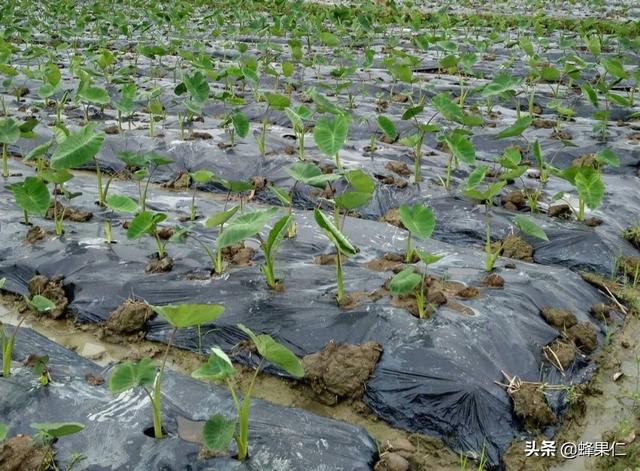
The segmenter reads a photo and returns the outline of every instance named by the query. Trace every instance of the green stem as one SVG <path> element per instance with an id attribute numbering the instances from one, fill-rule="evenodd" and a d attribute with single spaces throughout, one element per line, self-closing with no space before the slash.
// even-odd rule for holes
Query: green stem
<path id="1" fill-rule="evenodd" d="M 411 263 L 411 262 L 413 258 L 413 250 L 411 240 L 411 234 L 409 233 L 407 237 L 407 244 L 405 258 L 405 263 Z"/>
<path id="2" fill-rule="evenodd" d="M 154 436 L 157 440 L 163 437 L 162 431 L 161 414 L 161 385 L 168 356 L 174 337 L 177 331 L 177 326 L 172 331 L 164 353 L 159 373 L 156 377 L 153 388 L 152 405 L 154 432 Z"/>
<path id="3" fill-rule="evenodd" d="M 342 271 L 342 262 L 340 250 L 337 247 L 336 260 L 336 266 L 337 288 L 337 296 L 336 298 L 338 303 L 340 303 L 344 296 L 343 274 Z"/>
<path id="4" fill-rule="evenodd" d="M 6 179 L 9 175 L 8 165 L 7 144 L 3 143 L 2 151 L 3 167 L 3 171 L 2 176 Z"/>
<path id="5" fill-rule="evenodd" d="M 423 288 L 424 280 L 424 275 L 416 291 L 416 301 L 418 309 L 419 317 L 421 319 L 426 318 L 426 313 L 425 300 Z"/>
<path id="6" fill-rule="evenodd" d="M 584 221 L 585 207 L 585 203 L 584 199 L 580 198 L 579 201 L 579 208 L 578 221 Z"/>
<path id="7" fill-rule="evenodd" d="M 112 240 L 112 231 L 110 218 L 105 221 L 105 236 L 108 244 L 111 244 Z"/>
<path id="8" fill-rule="evenodd" d="M 160 259 L 164 258 L 166 254 L 165 251 L 165 246 L 161 241 L 156 231 L 154 231 L 154 236 L 155 238 L 158 251 L 158 255 L 159 259 Z"/>
<path id="9" fill-rule="evenodd" d="M 98 160 L 94 158 L 96 169 L 97 184 L 98 194 L 98 202 L 100 207 L 105 207 L 105 201 L 106 197 L 105 193 L 103 189 L 102 180 L 102 175 Z"/>

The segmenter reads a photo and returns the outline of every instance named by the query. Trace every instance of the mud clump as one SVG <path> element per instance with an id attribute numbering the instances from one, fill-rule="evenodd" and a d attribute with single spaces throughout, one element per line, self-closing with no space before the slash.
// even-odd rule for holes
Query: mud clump
<path id="1" fill-rule="evenodd" d="M 548 324 L 558 329 L 567 329 L 577 325 L 577 318 L 573 313 L 566 309 L 546 307 L 541 310 L 541 315 Z"/>
<path id="2" fill-rule="evenodd" d="M 379 272 L 390 271 L 396 272 L 397 270 L 401 270 L 404 259 L 403 255 L 395 253 L 386 253 L 383 257 L 375 259 L 365 263 L 364 266 L 370 270 Z"/>
<path id="3" fill-rule="evenodd" d="M 526 207 L 527 205 L 527 200 L 525 194 L 520 190 L 513 190 L 506 194 L 507 195 L 502 196 L 501 203 L 504 208 L 511 211 L 517 211 Z"/>
<path id="4" fill-rule="evenodd" d="M 222 251 L 223 259 L 232 265 L 241 267 L 251 265 L 251 261 L 254 254 L 254 249 L 250 247 L 246 247 L 242 242 L 237 244 L 223 248 Z"/>
<path id="5" fill-rule="evenodd" d="M 479 297 L 480 293 L 480 292 L 477 287 L 468 286 L 464 288 L 457 292 L 456 296 L 457 296 L 464 299 L 471 299 Z"/>
<path id="6" fill-rule="evenodd" d="M 314 263 L 318 264 L 319 265 L 335 265 L 336 261 L 336 254 L 325 254 L 314 257 Z"/>
<path id="7" fill-rule="evenodd" d="M 187 171 L 181 171 L 174 179 L 168 182 L 163 183 L 162 187 L 169 189 L 178 190 L 186 189 L 190 187 L 191 183 L 191 177 Z"/>
<path id="8" fill-rule="evenodd" d="M 563 218 L 567 219 L 570 218 L 573 213 L 569 204 L 564 203 L 555 204 L 550 206 L 548 210 L 548 216 L 551 217 Z"/>
<path id="9" fill-rule="evenodd" d="M 535 128 L 540 129 L 550 129 L 555 127 L 557 123 L 556 121 L 539 118 L 535 118 L 532 122 L 532 126 Z"/>
<path id="10" fill-rule="evenodd" d="M 35 244 L 43 240 L 46 235 L 46 231 L 42 227 L 38 226 L 32 226 L 27 233 L 25 240 L 30 244 Z"/>
<path id="11" fill-rule="evenodd" d="M 404 457 L 397 453 L 389 452 L 385 452 L 380 455 L 380 460 L 376 464 L 373 471 L 409 471 L 411 467 L 410 462 Z"/>
<path id="12" fill-rule="evenodd" d="M 387 211 L 380 219 L 379 217 L 379 222 L 385 222 L 400 228 L 404 229 L 404 226 L 401 221 L 399 212 L 399 208 L 392 208 Z"/>
<path id="13" fill-rule="evenodd" d="M 589 353 L 593 352 L 598 346 L 597 339 L 597 333 L 593 325 L 587 322 L 583 322 L 575 325 L 569 329 L 568 328 L 567 334 L 575 343 L 577 347 L 586 352 Z"/>
<path id="14" fill-rule="evenodd" d="M 115 135 L 120 134 L 120 131 L 117 125 L 112 125 L 111 126 L 107 126 L 104 130 L 105 134 L 110 135 Z"/>
<path id="15" fill-rule="evenodd" d="M 64 277 L 61 275 L 56 275 L 50 279 L 42 275 L 36 275 L 28 281 L 28 289 L 30 296 L 39 295 L 43 296 L 50 300 L 57 306 L 53 309 L 46 311 L 46 315 L 53 319 L 57 319 L 63 317 L 69 302 L 66 296 L 63 283 Z"/>
<path id="16" fill-rule="evenodd" d="M 509 235 L 501 242 L 502 252 L 502 256 L 513 259 L 529 262 L 533 262 L 533 256 L 534 250 L 532 246 L 517 235 Z"/>
<path id="17" fill-rule="evenodd" d="M 481 282 L 482 285 L 491 288 L 501 288 L 504 286 L 505 280 L 499 275 L 495 273 L 491 273 L 482 279 Z"/>
<path id="18" fill-rule="evenodd" d="M 398 161 L 392 161 L 394 160 L 388 162 L 385 166 L 386 169 L 401 176 L 406 177 L 410 176 L 412 173 L 408 167 L 406 163 Z"/>
<path id="19" fill-rule="evenodd" d="M 209 140 L 213 138 L 213 137 L 210 133 L 197 131 L 192 131 L 189 135 L 185 137 L 185 140 L 189 141 L 190 140 Z"/>
<path id="20" fill-rule="evenodd" d="M 107 332 L 117 334 L 133 334 L 138 332 L 143 329 L 146 322 L 151 316 L 152 312 L 151 308 L 143 302 L 131 299 L 127 299 L 115 310 L 109 314 L 104 326 Z"/>
<path id="21" fill-rule="evenodd" d="M 305 356 L 302 360 L 305 372 L 305 377 L 310 384 L 319 401 L 329 405 L 333 405 L 343 398 L 350 398 L 354 399 L 362 395 L 364 386 L 374 369 L 380 357 L 382 350 L 381 345 L 375 342 L 368 342 L 358 345 L 338 344 L 332 341 L 319 352 Z"/>
<path id="22" fill-rule="evenodd" d="M 170 256 L 166 255 L 162 258 L 158 258 L 158 254 L 154 254 L 152 258 L 145 267 L 145 273 L 162 273 L 171 271 L 173 266 L 173 261 Z"/>
<path id="23" fill-rule="evenodd" d="M 521 419 L 526 428 L 532 430 L 551 425 L 556 423 L 556 417 L 547 403 L 543 390 L 539 385 L 524 383 L 516 390 L 510 394 L 514 404 L 514 411 L 517 417 Z"/>
<path id="24" fill-rule="evenodd" d="M 20 435 L 7 440 L 0 445 L 0 469 L 4 471 L 38 471 L 45 469 L 44 464 L 45 460 L 48 455 L 48 450 L 43 446 L 36 443 L 30 436 Z"/>
<path id="25" fill-rule="evenodd" d="M 612 316 L 612 312 L 616 309 L 609 305 L 603 303 L 599 303 L 591 306 L 590 311 L 591 316 L 600 321 L 605 322 L 611 322 Z"/>
<path id="26" fill-rule="evenodd" d="M 63 214 L 63 220 L 66 220 L 74 222 L 86 222 L 92 219 L 93 213 L 86 211 L 81 210 L 70 207 L 64 207 L 61 203 L 57 202 L 53 202 L 50 206 L 47 211 L 46 218 L 53 220 L 56 214 Z"/>
<path id="27" fill-rule="evenodd" d="M 160 227 L 155 230 L 158 237 L 163 240 L 167 240 L 171 238 L 174 234 L 174 230 L 172 228 L 168 227 Z"/>
<path id="28" fill-rule="evenodd" d="M 597 217 L 589 217 L 584 220 L 584 224 L 589 227 L 597 227 L 603 224 L 603 220 Z"/>
<path id="29" fill-rule="evenodd" d="M 575 344 L 571 340 L 557 339 L 546 347 L 546 353 L 549 360 L 555 367 L 560 366 L 562 370 L 564 370 L 571 365 L 577 356 L 577 352 Z"/>
<path id="30" fill-rule="evenodd" d="M 361 300 L 367 297 L 367 293 L 360 291 L 356 291 L 358 292 L 346 293 L 338 303 L 339 308 L 345 310 L 353 309 L 358 306 Z"/>
<path id="31" fill-rule="evenodd" d="M 549 457 L 543 456 L 527 456 L 527 452 L 525 451 L 526 445 L 525 441 L 515 441 L 509 448 L 503 456 L 502 461 L 505 467 L 506 471 L 547 471 L 549 468 Z M 537 442 L 539 443 L 547 438 L 541 437 L 537 437 Z"/>

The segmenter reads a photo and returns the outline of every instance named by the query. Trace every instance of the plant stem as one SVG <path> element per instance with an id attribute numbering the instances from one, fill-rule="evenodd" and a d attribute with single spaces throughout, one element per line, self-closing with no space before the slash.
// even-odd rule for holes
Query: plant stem
<path id="1" fill-rule="evenodd" d="M 409 233 L 407 237 L 407 245 L 405 257 L 405 263 L 411 263 L 411 262 L 413 258 L 413 250 L 411 240 L 411 234 Z"/>
<path id="2" fill-rule="evenodd" d="M 178 329 L 174 327 L 169 338 L 163 357 L 159 372 L 154 382 L 152 401 L 153 420 L 154 430 L 154 436 L 157 440 L 162 438 L 161 407 L 161 391 L 160 389 L 167 359 L 175 335 Z"/>
<path id="3" fill-rule="evenodd" d="M 6 179 L 9 175 L 8 165 L 7 144 L 3 143 L 2 151 L 3 167 L 3 171 L 2 176 Z"/>
<path id="4" fill-rule="evenodd" d="M 425 318 L 426 314 L 424 294 L 423 288 L 424 280 L 424 275 L 421 282 L 420 282 L 416 291 L 416 301 L 418 309 L 419 317 L 421 319 Z"/>
<path id="5" fill-rule="evenodd" d="M 337 289 L 337 296 L 336 298 L 338 303 L 340 303 L 344 296 L 343 276 L 342 271 L 342 262 L 341 253 L 337 247 L 336 260 L 336 267 Z"/>
<path id="6" fill-rule="evenodd" d="M 108 218 L 105 222 L 105 236 L 108 244 L 111 244 L 112 240 L 111 222 Z"/>
<path id="7" fill-rule="evenodd" d="M 584 199 L 580 198 L 579 201 L 579 206 L 578 221 L 584 221 L 585 206 L 585 202 Z"/>
<path id="8" fill-rule="evenodd" d="M 16 337 L 19 329 L 25 318 L 22 318 L 12 332 L 11 336 L 7 337 L 2 327 L 0 327 L 0 337 L 2 340 L 3 366 L 3 375 L 5 378 L 10 376 L 11 359 Z"/>

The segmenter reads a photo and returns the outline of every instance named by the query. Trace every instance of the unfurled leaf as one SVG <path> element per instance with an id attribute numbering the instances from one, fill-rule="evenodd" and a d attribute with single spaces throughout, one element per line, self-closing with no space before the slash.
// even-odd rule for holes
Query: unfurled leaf
<path id="1" fill-rule="evenodd" d="M 206 421 L 202 430 L 202 437 L 205 446 L 212 451 L 221 452 L 225 451 L 228 447 L 234 435 L 236 427 L 236 420 L 227 420 L 222 414 L 216 414 Z"/>
<path id="2" fill-rule="evenodd" d="M 59 438 L 65 436 L 71 435 L 77 433 L 81 431 L 85 428 L 85 424 L 69 422 L 59 423 L 52 422 L 50 423 L 32 423 L 31 426 L 32 428 L 48 435 L 54 438 Z"/>
<path id="3" fill-rule="evenodd" d="M 420 274 L 416 273 L 414 268 L 408 268 L 393 276 L 389 285 L 389 289 L 392 294 L 401 295 L 413 292 L 422 281 L 422 277 Z"/>
<path id="4" fill-rule="evenodd" d="M 131 198 L 124 195 L 112 194 L 107 197 L 106 202 L 107 206 L 111 209 L 115 211 L 119 211 L 129 213 L 135 213 L 138 208 L 138 204 Z"/>
<path id="5" fill-rule="evenodd" d="M 334 157 L 339 151 L 346 140 L 349 128 L 349 118 L 346 116 L 338 116 L 332 120 L 324 118 L 320 119 L 316 124 L 314 130 L 314 139 L 320 150 L 329 157 Z"/>
<path id="6" fill-rule="evenodd" d="M 400 218 L 405 228 L 410 231 L 412 235 L 421 239 L 429 238 L 432 234 L 435 227 L 435 218 L 431 209 L 430 208 L 420 204 L 416 204 L 411 207 L 405 204 L 402 204 L 399 209 Z"/>
<path id="7" fill-rule="evenodd" d="M 122 392 L 139 386 L 146 387 L 153 385 L 156 375 L 156 366 L 152 359 L 148 358 L 143 358 L 137 364 L 130 361 L 122 363 L 115 367 L 109 379 L 109 389 L 114 394 L 118 394 Z"/>
<path id="8" fill-rule="evenodd" d="M 216 245 L 219 249 L 230 246 L 256 234 L 263 228 L 270 219 L 278 213 L 278 208 L 269 208 L 267 209 L 262 209 L 240 215 L 235 219 L 229 223 L 223 232 L 218 237 Z"/>
<path id="9" fill-rule="evenodd" d="M 192 372 L 191 376 L 197 379 L 213 381 L 225 380 L 235 375 L 236 371 L 231 361 L 224 351 L 223 351 L 218 347 L 213 347 L 207 362 L 203 364 L 197 369 Z"/>
<path id="10" fill-rule="evenodd" d="M 380 115 L 377 119 L 378 124 L 384 133 L 390 141 L 395 142 L 398 137 L 398 133 L 395 126 L 391 120 L 385 116 Z"/>
<path id="11" fill-rule="evenodd" d="M 250 337 L 257 349 L 259 354 L 265 359 L 279 368 L 296 378 L 302 378 L 304 375 L 304 369 L 298 357 L 287 348 L 274 340 L 271 336 L 264 334 L 256 335 L 250 330 L 242 324 L 238 324 L 238 328 Z"/>
<path id="12" fill-rule="evenodd" d="M 71 134 L 58 144 L 50 160 L 50 166 L 54 169 L 69 169 L 81 166 L 95 157 L 99 151 L 104 141 L 104 133 L 94 133 L 95 125 L 90 123 L 76 132 Z"/>
<path id="13" fill-rule="evenodd" d="M 228 210 L 219 212 L 212 215 L 205 221 L 205 226 L 208 228 L 212 228 L 223 224 L 231 218 L 239 209 L 239 205 L 237 205 Z"/>
<path id="14" fill-rule="evenodd" d="M 29 176 L 22 182 L 13 184 L 9 187 L 14 196 L 17 205 L 24 211 L 30 214 L 34 214 L 40 216 L 44 216 L 49 208 L 51 199 L 49 191 L 45 183 L 36 177 Z"/>
<path id="15" fill-rule="evenodd" d="M 549 241 L 548 237 L 542 228 L 540 227 L 531 219 L 521 215 L 516 215 L 513 220 L 514 224 L 526 235 L 538 238 L 542 240 Z"/>
<path id="16" fill-rule="evenodd" d="M 497 135 L 497 139 L 501 139 L 518 136 L 522 134 L 531 124 L 533 120 L 532 116 L 526 116 L 516 120 L 516 122 L 507 128 L 502 131 Z"/>
<path id="17" fill-rule="evenodd" d="M 179 304 L 177 305 L 162 305 L 164 306 L 148 305 L 152 310 L 176 328 L 183 328 L 190 327 L 212 322 L 219 318 L 224 312 L 224 306 L 217 304 Z"/>
<path id="18" fill-rule="evenodd" d="M 598 207 L 604 196 L 605 188 L 599 174 L 595 169 L 588 167 L 583 167 L 575 176 L 575 182 L 576 188 L 581 199 L 583 199 L 589 209 L 594 210 Z"/>

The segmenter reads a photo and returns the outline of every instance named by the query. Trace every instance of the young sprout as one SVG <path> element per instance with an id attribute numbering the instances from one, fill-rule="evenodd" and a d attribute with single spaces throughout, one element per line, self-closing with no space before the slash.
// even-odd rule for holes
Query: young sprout
<path id="1" fill-rule="evenodd" d="M 227 115 L 220 125 L 223 128 L 230 134 L 231 141 L 230 146 L 234 148 L 236 141 L 236 135 L 244 139 L 248 134 L 250 127 L 249 121 L 246 115 L 239 111 L 233 111 Z"/>
<path id="2" fill-rule="evenodd" d="M 211 450 L 221 452 L 226 450 L 231 440 L 235 440 L 238 451 L 238 458 L 241 462 L 249 457 L 249 421 L 252 391 L 257 377 L 266 361 L 283 370 L 294 378 L 303 378 L 304 370 L 301 362 L 291 351 L 266 334 L 256 335 L 241 323 L 237 327 L 250 338 L 262 358 L 246 390 L 240 399 L 234 379 L 236 371 L 228 356 L 219 348 L 213 347 L 207 362 L 193 372 L 192 376 L 197 379 L 225 382 L 233 400 L 235 406 L 237 418 L 230 420 L 221 414 L 215 414 L 203 426 L 202 434 L 205 445 Z"/>
<path id="3" fill-rule="evenodd" d="M 298 143 L 298 157 L 300 161 L 305 161 L 305 122 L 311 119 L 312 115 L 311 111 L 306 106 L 302 105 L 296 108 L 291 108 L 289 107 L 285 108 L 285 112 L 290 121 Z"/>
<path id="4" fill-rule="evenodd" d="M 410 267 L 395 275 L 390 281 L 389 288 L 392 294 L 399 295 L 405 295 L 411 293 L 415 294 L 419 318 L 424 319 L 427 315 L 427 307 L 425 301 L 424 289 L 427 273 L 421 274 L 416 271 L 414 267 Z M 427 266 L 440 260 L 442 257 L 430 254 L 416 248 L 415 252 L 423 263 Z"/>
<path id="5" fill-rule="evenodd" d="M 0 120 L 0 144 L 2 144 L 2 161 L 3 165 L 2 170 L 2 175 L 5 179 L 9 176 L 8 161 L 8 154 L 7 149 L 9 144 L 13 144 L 17 142 L 20 137 L 20 127 L 18 123 L 11 118 L 7 118 Z"/>
<path id="6" fill-rule="evenodd" d="M 215 176 L 213 172 L 205 170 L 199 170 L 190 174 L 191 179 L 194 183 L 190 211 L 190 220 L 195 221 L 197 217 L 195 200 L 196 198 L 198 184 L 206 184 L 214 180 Z"/>
<path id="7" fill-rule="evenodd" d="M 138 204 L 131 198 L 127 196 L 114 194 L 116 195 L 109 195 L 106 201 L 106 206 L 112 211 L 116 211 L 134 214 L 138 209 Z M 111 217 L 107 217 L 105 221 L 105 237 L 108 244 L 112 244 L 112 221 Z"/>
<path id="8" fill-rule="evenodd" d="M 291 238 L 295 237 L 296 233 L 296 225 L 293 219 L 293 203 L 291 195 L 281 188 L 271 183 L 267 187 L 270 192 L 279 200 L 282 205 L 288 208 L 288 214 L 292 217 L 290 222 L 287 227 L 287 238 Z"/>
<path id="9" fill-rule="evenodd" d="M 413 260 L 415 251 L 412 246 L 411 237 L 413 236 L 423 240 L 429 238 L 432 234 L 435 227 L 435 218 L 430 208 L 420 204 L 416 204 L 411 207 L 403 203 L 399 209 L 400 218 L 403 225 L 409 232 L 407 239 L 407 246 L 405 254 L 405 262 L 410 264 Z"/>
<path id="10" fill-rule="evenodd" d="M 16 203 L 23 211 L 25 225 L 29 225 L 29 214 L 33 214 L 42 217 L 46 215 L 50 205 L 50 193 L 45 183 L 40 178 L 29 176 L 23 182 L 15 183 L 9 186 L 10 191 L 13 193 Z"/>
<path id="11" fill-rule="evenodd" d="M 269 113 L 271 109 L 284 110 L 290 106 L 291 101 L 289 97 L 281 94 L 265 92 L 263 96 L 264 101 L 266 101 L 267 105 L 263 119 L 260 134 L 258 135 L 257 142 L 259 150 L 261 156 L 264 156 L 266 151 L 266 134 L 269 121 Z"/>
<path id="12" fill-rule="evenodd" d="M 37 431 L 34 440 L 46 449 L 40 469 L 56 469 L 54 451 L 52 448 L 53 443 L 60 438 L 78 433 L 85 429 L 85 425 L 81 423 L 69 422 L 49 422 L 45 423 L 32 423 L 30 427 Z"/>
<path id="13" fill-rule="evenodd" d="M 319 149 L 327 156 L 335 159 L 336 165 L 341 173 L 343 169 L 339 154 L 341 148 L 346 141 L 349 129 L 349 117 L 341 114 L 337 116 L 332 120 L 321 118 L 316 124 L 314 128 L 314 139 Z"/>
<path id="14" fill-rule="evenodd" d="M 273 289 L 276 289 L 282 281 L 281 279 L 276 279 L 274 272 L 275 258 L 280 245 L 288 230 L 293 220 L 293 216 L 289 214 L 284 216 L 275 223 L 268 235 L 266 241 L 263 241 L 261 245 L 264 253 L 265 261 L 261 268 L 268 286 Z"/>
<path id="15" fill-rule="evenodd" d="M 131 240 L 137 239 L 145 235 L 153 236 L 156 243 L 158 259 L 163 259 L 166 255 L 166 245 L 171 241 L 173 237 L 163 242 L 160 237 L 157 230 L 157 225 L 168 218 L 166 214 L 158 212 L 143 211 L 137 215 L 129 224 L 127 231 L 127 238 Z"/>
<path id="16" fill-rule="evenodd" d="M 216 304 L 182 304 L 159 306 L 149 305 L 152 310 L 170 324 L 173 328 L 170 333 L 160 366 L 159 371 L 151 358 L 144 358 L 137 363 L 129 361 L 119 364 L 113 371 L 109 379 L 109 389 L 115 395 L 138 387 L 142 388 L 151 402 L 153 422 L 154 438 L 159 439 L 163 437 L 161 410 L 161 385 L 169 352 L 171 348 L 173 340 L 178 329 L 198 326 L 215 321 L 224 313 L 224 306 Z"/>
<path id="17" fill-rule="evenodd" d="M 336 250 L 336 268 L 337 290 L 336 300 L 339 305 L 345 294 L 343 282 L 342 261 L 342 255 L 349 257 L 353 256 L 358 252 L 346 237 L 318 208 L 314 208 L 314 216 L 315 220 L 318 225 L 333 244 Z"/>

